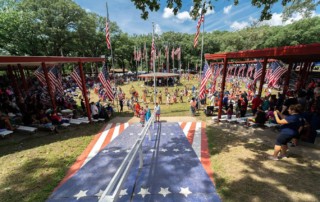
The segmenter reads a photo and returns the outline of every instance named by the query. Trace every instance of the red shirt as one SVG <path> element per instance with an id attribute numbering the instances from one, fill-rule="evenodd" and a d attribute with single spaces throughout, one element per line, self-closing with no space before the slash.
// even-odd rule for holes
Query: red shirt
<path id="1" fill-rule="evenodd" d="M 262 104 L 262 100 L 258 97 L 257 97 L 253 99 L 252 102 L 252 109 L 257 109 L 259 105 L 260 106 Z"/>

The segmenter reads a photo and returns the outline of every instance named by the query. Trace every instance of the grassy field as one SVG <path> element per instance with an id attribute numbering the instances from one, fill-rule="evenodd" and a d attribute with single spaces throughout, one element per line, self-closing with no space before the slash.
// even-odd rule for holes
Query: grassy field
<path id="1" fill-rule="evenodd" d="M 206 121 L 209 147 L 216 186 L 220 196 L 225 201 L 320 201 L 320 194 L 318 186 L 320 182 L 320 151 L 319 146 L 299 146 L 294 149 L 290 149 L 291 158 L 278 162 L 267 160 L 266 155 L 271 154 L 276 133 L 271 131 L 256 131 L 250 134 L 248 130 L 230 129 L 210 122 L 210 118 L 205 117 L 201 111 L 196 119 Z M 59 134 L 54 134 L 46 132 L 40 132 L 33 134 L 15 133 L 11 138 L 0 139 L 0 202 L 19 202 L 24 201 L 37 202 L 45 201 L 65 175 L 70 166 L 74 163 L 76 159 L 84 150 L 97 132 L 103 127 L 104 123 L 99 123 L 82 126 L 73 126 L 67 129 L 61 130 Z M 162 116 L 190 116 L 189 105 L 185 103 L 180 103 L 167 106 L 161 104 Z M 135 82 L 121 87 L 127 95 L 132 84 L 142 96 L 142 82 Z M 116 116 L 133 116 L 131 112 L 125 106 L 125 112 L 116 114 Z M 190 82 L 183 81 L 183 85 L 186 84 L 190 87 L 197 82 L 194 80 Z M 97 95 L 91 94 L 91 101 L 97 100 Z M 160 89 L 164 92 L 164 87 Z"/>

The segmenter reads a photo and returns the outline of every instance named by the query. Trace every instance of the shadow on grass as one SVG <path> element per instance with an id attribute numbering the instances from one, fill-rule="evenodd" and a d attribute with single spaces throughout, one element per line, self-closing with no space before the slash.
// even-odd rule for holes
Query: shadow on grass
<path id="1" fill-rule="evenodd" d="M 316 176 L 320 176 L 320 169 L 318 164 L 304 157 L 297 152 L 291 155 L 289 159 L 284 159 L 280 161 L 274 161 L 268 160 L 268 154 L 273 147 L 273 141 L 258 141 L 263 135 L 259 130 L 251 134 L 247 129 L 245 136 L 237 135 L 238 130 L 231 130 L 224 127 L 217 127 L 217 125 L 207 125 L 208 145 L 213 165 L 216 187 L 221 197 L 224 201 L 320 201 L 320 195 L 317 184 L 320 184 L 320 179 Z M 268 131 L 264 135 L 270 139 L 273 138 L 269 136 Z M 219 161 L 220 154 L 224 160 Z M 228 173 L 231 169 L 232 173 Z M 244 153 L 237 153 L 242 151 Z M 306 148 L 311 150 L 312 148 Z"/>
<path id="2" fill-rule="evenodd" d="M 70 162 L 68 162 L 62 158 L 56 158 L 54 162 L 49 162 L 44 158 L 34 158 L 22 164 L 19 169 L 11 170 L 9 175 L 4 180 L 0 182 L 0 201 L 5 202 L 32 201 L 45 201 L 56 185 L 61 179 L 64 175 L 67 168 L 64 166 Z"/>

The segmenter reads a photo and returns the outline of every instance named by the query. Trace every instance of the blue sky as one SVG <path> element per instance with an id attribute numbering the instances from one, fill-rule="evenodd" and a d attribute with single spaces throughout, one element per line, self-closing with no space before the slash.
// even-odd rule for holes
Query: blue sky
<path id="1" fill-rule="evenodd" d="M 110 20 L 116 22 L 122 31 L 131 35 L 134 34 L 145 34 L 152 33 L 152 22 L 156 23 L 156 32 L 159 34 L 170 31 L 185 33 L 195 33 L 197 21 L 192 20 L 188 14 L 192 5 L 192 0 L 183 0 L 183 7 L 178 15 L 174 16 L 171 10 L 165 7 L 166 0 L 162 0 L 161 8 L 156 12 L 149 12 L 149 17 L 147 21 L 140 18 L 141 11 L 136 9 L 133 3 L 129 0 L 108 0 L 109 14 Z M 251 6 L 251 1 L 240 1 L 239 5 L 235 6 L 232 4 L 234 0 L 220 0 L 218 1 L 212 1 L 214 5 L 214 9 L 205 16 L 205 31 L 223 30 L 232 31 L 238 30 L 250 25 L 259 18 L 261 9 Z M 89 12 L 93 12 L 106 17 L 106 0 L 73 0 L 78 4 Z M 285 22 L 282 22 L 281 12 L 283 8 L 279 3 L 271 9 L 274 14 L 272 19 L 261 23 L 272 25 L 281 25 L 288 24 L 302 18 L 299 14 L 294 15 L 291 19 Z M 313 15 L 319 15 L 320 10 L 319 7 Z"/>

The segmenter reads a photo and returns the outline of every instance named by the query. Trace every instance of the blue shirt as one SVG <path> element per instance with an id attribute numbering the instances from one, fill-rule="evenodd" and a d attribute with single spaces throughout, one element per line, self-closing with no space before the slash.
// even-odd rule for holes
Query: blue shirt
<path id="1" fill-rule="evenodd" d="M 296 114 L 292 115 L 290 115 L 286 117 L 285 116 L 285 120 L 289 123 L 281 126 L 281 133 L 284 134 L 288 135 L 293 136 L 297 134 L 298 134 L 298 130 L 300 126 L 302 126 L 303 123 L 302 118 L 300 115 Z"/>

